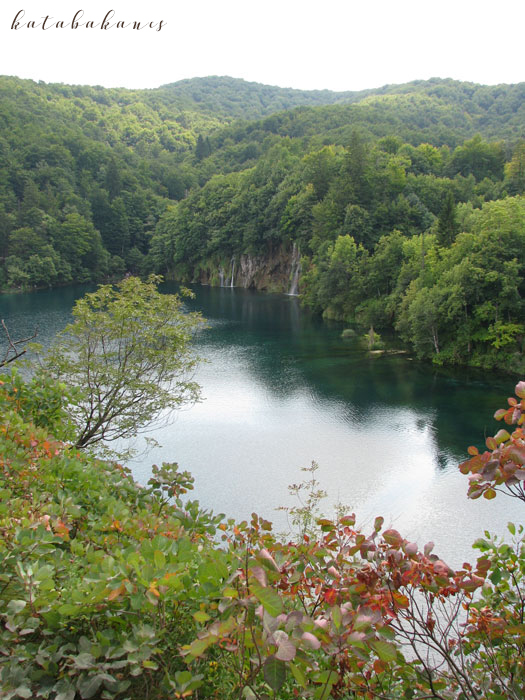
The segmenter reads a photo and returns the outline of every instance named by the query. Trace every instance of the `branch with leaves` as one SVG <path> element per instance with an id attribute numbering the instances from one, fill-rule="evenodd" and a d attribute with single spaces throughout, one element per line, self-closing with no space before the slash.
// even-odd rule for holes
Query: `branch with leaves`
<path id="1" fill-rule="evenodd" d="M 468 496 L 473 499 L 483 497 L 489 500 L 495 498 L 498 491 L 519 499 L 525 502 L 525 434 L 524 430 L 525 420 L 525 381 L 521 381 L 515 387 L 516 397 L 508 398 L 508 408 L 498 409 L 494 415 L 496 420 L 502 420 L 509 426 L 516 425 L 512 433 L 505 429 L 499 430 L 495 436 L 486 438 L 487 451 L 481 453 L 475 445 L 468 448 L 471 458 L 460 465 L 460 471 L 468 476 L 470 482 Z"/>

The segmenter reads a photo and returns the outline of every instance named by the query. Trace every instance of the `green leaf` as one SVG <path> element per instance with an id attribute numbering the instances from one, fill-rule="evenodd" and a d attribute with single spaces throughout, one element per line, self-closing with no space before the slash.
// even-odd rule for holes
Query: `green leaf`
<path id="1" fill-rule="evenodd" d="M 102 683 L 102 678 L 98 675 L 93 676 L 88 676 L 83 678 L 78 682 L 77 687 L 78 691 L 83 699 L 83 700 L 87 700 L 95 695 L 100 687 Z"/>
<path id="2" fill-rule="evenodd" d="M 509 440 L 510 440 L 510 435 L 506 430 L 502 429 L 503 430 L 498 431 L 496 435 L 494 437 L 498 444 L 498 445 Z"/>
<path id="3" fill-rule="evenodd" d="M 384 541 L 393 546 L 398 546 L 402 544 L 403 539 L 398 531 L 391 529 L 384 531 L 383 535 Z"/>
<path id="4" fill-rule="evenodd" d="M 342 619 L 342 615 L 341 610 L 339 606 L 333 606 L 331 610 L 333 624 L 338 631 L 341 627 Z"/>
<path id="5" fill-rule="evenodd" d="M 166 558 L 164 554 L 164 553 L 159 550 L 155 550 L 154 555 L 154 560 L 155 564 L 158 569 L 162 569 L 165 567 L 166 563 Z"/>
<path id="6" fill-rule="evenodd" d="M 264 588 L 256 582 L 250 584 L 250 589 L 253 594 L 262 605 L 266 612 L 273 617 L 277 617 L 283 610 L 283 603 L 278 593 L 270 588 Z"/>
<path id="7" fill-rule="evenodd" d="M 284 685 L 286 678 L 286 670 L 285 663 L 272 655 L 265 660 L 263 667 L 263 671 L 264 679 L 272 689 L 272 690 L 277 691 Z"/>
<path id="8" fill-rule="evenodd" d="M 494 585 L 496 585 L 501 581 L 502 577 L 502 575 L 500 569 L 495 569 L 497 570 L 493 571 L 489 578 Z"/>
<path id="9" fill-rule="evenodd" d="M 386 624 L 385 626 L 378 628 L 377 631 L 380 635 L 386 638 L 386 639 L 393 640 L 395 639 L 395 631 L 388 626 Z"/>
<path id="10" fill-rule="evenodd" d="M 307 688 L 308 682 L 306 676 L 300 667 L 296 664 L 290 662 L 289 667 L 295 679 L 299 685 L 303 688 Z"/>
<path id="11" fill-rule="evenodd" d="M 397 651 L 394 645 L 388 643 L 380 640 L 374 640 L 370 645 L 374 650 L 377 654 L 380 659 L 385 662 L 389 662 L 395 660 L 397 656 Z"/>
<path id="12" fill-rule="evenodd" d="M 314 693 L 314 700 L 328 700 L 330 696 L 332 687 L 331 685 L 324 685 L 317 687 Z"/>
<path id="13" fill-rule="evenodd" d="M 210 620 L 210 616 L 206 613 L 203 611 L 198 611 L 193 614 L 194 619 L 198 622 L 203 624 L 209 620 Z"/>
<path id="14" fill-rule="evenodd" d="M 315 679 L 317 683 L 321 683 L 320 687 L 317 688 L 314 694 L 315 700 L 326 700 L 330 697 L 332 688 L 339 678 L 338 674 L 334 671 L 325 670 L 316 675 Z"/>
<path id="15" fill-rule="evenodd" d="M 56 694 L 55 700 L 74 700 L 76 693 L 75 688 L 68 684 L 66 688 L 63 682 L 61 687 L 65 688 Z"/>
<path id="16" fill-rule="evenodd" d="M 217 639 L 213 634 L 202 639 L 197 639 L 192 642 L 188 647 L 184 647 L 186 653 L 190 655 L 191 657 L 196 658 L 202 655 L 211 644 Z"/>
<path id="17" fill-rule="evenodd" d="M 80 608 L 77 606 L 72 604 L 66 603 L 58 608 L 58 613 L 63 616 L 72 616 L 76 615 L 80 612 Z"/>
<path id="18" fill-rule="evenodd" d="M 93 667 L 95 659 L 91 653 L 85 652 L 86 653 L 81 653 L 77 655 L 74 659 L 74 664 L 76 668 L 85 670 Z"/>
<path id="19" fill-rule="evenodd" d="M 192 676 L 191 672 L 187 671 L 180 671 L 175 673 L 175 680 L 180 686 L 185 685 L 192 680 Z"/>
<path id="20" fill-rule="evenodd" d="M 198 576 L 200 581 L 210 581 L 217 582 L 227 578 L 229 572 L 227 566 L 218 560 L 208 560 L 201 564 L 198 569 Z"/>
<path id="21" fill-rule="evenodd" d="M 22 600 L 10 600 L 7 606 L 7 611 L 8 615 L 15 615 L 23 610 L 27 605 L 26 601 Z"/>

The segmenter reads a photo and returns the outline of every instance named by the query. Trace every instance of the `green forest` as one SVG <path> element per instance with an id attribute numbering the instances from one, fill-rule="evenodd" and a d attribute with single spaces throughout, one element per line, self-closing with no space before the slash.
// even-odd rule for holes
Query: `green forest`
<path id="1" fill-rule="evenodd" d="M 251 287 L 279 292 L 298 291 L 305 308 L 373 337 L 394 333 L 419 359 L 521 372 L 524 365 L 525 165 L 525 84 L 488 86 L 437 79 L 357 92 L 303 91 L 277 88 L 221 77 L 187 80 L 147 91 L 47 84 L 3 76 L 0 82 L 0 288 L 27 289 L 117 279 L 128 273 L 143 275 L 154 272 L 179 281 Z"/>

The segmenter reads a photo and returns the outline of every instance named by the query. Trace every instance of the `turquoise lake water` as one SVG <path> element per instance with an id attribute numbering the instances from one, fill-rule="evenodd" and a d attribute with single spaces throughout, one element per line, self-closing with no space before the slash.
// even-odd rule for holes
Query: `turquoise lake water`
<path id="1" fill-rule="evenodd" d="M 229 288 L 194 287 L 196 297 L 188 306 L 202 311 L 210 327 L 198 336 L 197 350 L 204 360 L 196 374 L 203 391 L 203 402 L 179 412 L 173 422 L 152 434 L 162 444 L 130 465 L 138 482 L 149 479 L 151 464 L 174 460 L 196 476 L 194 496 L 206 507 L 242 520 L 255 511 L 273 521 L 278 532 L 287 529 L 285 513 L 274 509 L 279 505 L 294 505 L 286 487 L 305 478 L 301 470 L 314 460 L 320 465 L 316 476 L 329 495 L 322 508 L 329 517 L 338 501 L 356 513 L 365 530 L 377 514 L 411 540 L 436 542 L 436 550 L 453 566 L 473 556 L 469 544 L 487 529 L 503 534 L 508 520 L 523 521 L 521 503 L 500 495 L 493 502 L 467 500 L 467 481 L 456 469 L 470 443 L 482 447 L 484 438 L 499 429 L 492 417 L 495 409 L 505 405 L 519 377 L 489 376 L 479 371 L 438 369 L 405 356 L 369 356 L 355 339 L 341 339 L 341 325 L 324 323 L 301 310 L 297 298 Z M 70 308 L 86 287 L 0 296 L 0 314 L 16 337 L 39 330 L 38 341 L 46 345 L 70 318 Z"/>

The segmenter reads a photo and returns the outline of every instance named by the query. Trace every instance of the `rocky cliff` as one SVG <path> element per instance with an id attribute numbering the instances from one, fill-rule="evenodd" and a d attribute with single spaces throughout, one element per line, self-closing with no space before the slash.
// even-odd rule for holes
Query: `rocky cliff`
<path id="1" fill-rule="evenodd" d="M 263 257 L 244 253 L 233 257 L 229 260 L 222 260 L 208 261 L 197 270 L 193 281 L 214 286 L 251 288 L 265 291 L 286 293 L 296 295 L 299 290 L 299 279 L 301 266 L 300 259 L 300 251 L 295 242 L 291 248 L 281 247 Z"/>

